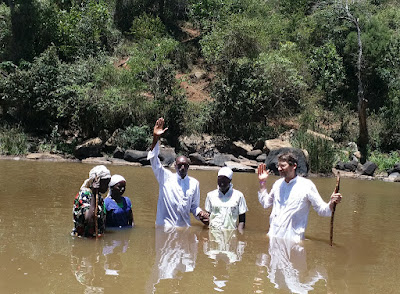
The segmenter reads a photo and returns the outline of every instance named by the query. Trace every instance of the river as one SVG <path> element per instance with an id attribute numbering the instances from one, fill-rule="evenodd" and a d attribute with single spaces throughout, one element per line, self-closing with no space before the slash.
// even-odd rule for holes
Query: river
<path id="1" fill-rule="evenodd" d="M 334 228 L 334 246 L 329 246 L 330 218 L 319 217 L 314 210 L 310 212 L 306 240 L 299 244 L 269 239 L 266 235 L 268 229 L 270 209 L 265 211 L 257 201 L 258 182 L 256 174 L 234 173 L 233 180 L 234 187 L 244 193 L 249 210 L 246 215 L 246 227 L 243 236 L 237 232 L 211 232 L 193 218 L 191 228 L 166 231 L 155 228 L 155 223 L 158 185 L 149 167 L 108 166 L 111 172 L 123 175 L 127 181 L 127 189 L 125 193 L 132 201 L 136 227 L 132 229 L 111 231 L 98 240 L 71 237 L 73 199 L 93 165 L 64 162 L 40 162 L 0 160 L 1 214 L 0 219 L 0 293 L 7 293 L 262 293 L 400 293 L 400 255 L 398 251 L 400 247 L 400 183 L 346 179 L 341 180 L 342 203 L 337 206 Z M 190 170 L 189 174 L 200 181 L 202 207 L 208 191 L 216 188 L 217 171 Z M 335 178 L 312 178 L 324 200 L 328 199 L 335 186 Z M 268 188 L 278 177 L 270 176 Z"/>

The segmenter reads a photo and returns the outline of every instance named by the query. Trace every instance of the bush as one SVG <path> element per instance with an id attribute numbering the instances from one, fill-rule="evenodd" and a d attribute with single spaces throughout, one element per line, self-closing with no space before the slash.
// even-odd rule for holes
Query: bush
<path id="1" fill-rule="evenodd" d="M 27 153 L 29 145 L 28 140 L 26 135 L 20 127 L 13 127 L 5 126 L 0 129 L 0 153 L 7 155 L 23 155 Z"/>
<path id="2" fill-rule="evenodd" d="M 130 126 L 123 130 L 118 133 L 115 139 L 116 144 L 121 147 L 126 149 L 145 150 L 150 146 L 152 140 L 150 136 L 151 132 L 150 131 L 150 127 L 146 126 Z"/>
<path id="3" fill-rule="evenodd" d="M 59 86 L 60 62 L 58 58 L 54 47 L 51 47 L 39 57 L 35 59 L 33 63 L 27 63 L 23 66 L 12 70 L 6 78 L 6 82 L 0 84 L 0 92 L 2 96 L 2 106 L 6 116 L 10 117 L 16 122 L 20 122 L 22 126 L 34 131 L 49 132 L 49 126 L 57 115 L 57 110 L 61 102 L 58 98 L 57 91 Z"/>
<path id="4" fill-rule="evenodd" d="M 257 57 L 261 50 L 258 40 L 255 34 L 258 29 L 259 23 L 257 20 L 253 20 L 238 16 L 233 16 L 230 20 L 217 27 L 200 41 L 202 51 L 208 62 L 218 65 L 223 68 L 226 63 L 235 59 L 246 57 L 253 59 Z"/>
<path id="5" fill-rule="evenodd" d="M 306 133 L 307 132 L 299 131 L 291 138 L 291 143 L 294 147 L 307 150 L 309 154 L 309 161 L 310 171 L 314 173 L 330 173 L 334 164 L 336 156 L 336 152 L 333 143 L 329 141 Z"/>
<path id="6" fill-rule="evenodd" d="M 370 155 L 369 160 L 375 163 L 378 167 L 378 171 L 382 172 L 386 171 L 391 168 L 393 168 L 395 164 L 400 162 L 400 155 L 399 151 L 393 151 L 388 154 L 382 153 L 378 151 L 372 151 Z"/>
<path id="7" fill-rule="evenodd" d="M 130 31 L 130 33 L 133 37 L 135 41 L 141 41 L 147 39 L 157 38 L 161 38 L 167 36 L 167 32 L 164 25 L 159 17 L 153 17 L 150 15 L 145 13 L 138 17 L 134 19 Z"/>
<path id="8" fill-rule="evenodd" d="M 215 84 L 213 88 L 212 95 L 215 99 L 213 103 L 213 119 L 211 122 L 214 131 L 222 133 L 232 139 L 241 139 L 253 141 L 258 139 L 262 131 L 268 131 L 268 120 L 270 119 L 292 114 L 298 112 L 301 108 L 301 101 L 305 90 L 305 86 L 300 75 L 292 62 L 287 58 L 282 56 L 278 53 L 273 53 L 269 55 L 263 53 L 258 60 L 254 61 L 245 58 L 230 62 L 226 65 L 226 69 L 222 76 Z"/>

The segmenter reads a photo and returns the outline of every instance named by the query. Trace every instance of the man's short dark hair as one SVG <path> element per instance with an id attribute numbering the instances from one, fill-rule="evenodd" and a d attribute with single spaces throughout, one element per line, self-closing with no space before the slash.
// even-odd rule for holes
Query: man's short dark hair
<path id="1" fill-rule="evenodd" d="M 298 165 L 298 159 L 296 155 L 293 152 L 289 151 L 287 152 L 286 152 L 279 154 L 278 159 L 278 161 L 284 161 L 288 162 L 289 165 L 293 166 L 294 164 Z"/>

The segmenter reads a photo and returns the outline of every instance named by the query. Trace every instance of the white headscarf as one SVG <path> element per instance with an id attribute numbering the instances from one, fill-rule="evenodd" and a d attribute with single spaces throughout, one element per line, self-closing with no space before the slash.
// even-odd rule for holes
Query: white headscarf
<path id="1" fill-rule="evenodd" d="M 109 185 L 110 188 L 108 193 L 108 197 L 111 197 L 112 191 L 112 189 L 110 189 L 118 183 L 123 181 L 126 182 L 125 178 L 123 176 L 116 174 L 117 175 L 113 175 L 111 178 Z"/>
<path id="2" fill-rule="evenodd" d="M 82 188 L 90 188 L 91 185 L 96 177 L 97 177 L 101 180 L 102 179 L 107 179 L 111 178 L 111 174 L 109 170 L 103 165 L 98 165 L 91 169 L 89 173 L 89 178 L 85 180 L 81 187 Z"/>
<path id="3" fill-rule="evenodd" d="M 112 187 L 118 183 L 123 181 L 126 182 L 125 178 L 122 176 L 117 174 L 112 176 L 109 184 L 109 187 Z"/>

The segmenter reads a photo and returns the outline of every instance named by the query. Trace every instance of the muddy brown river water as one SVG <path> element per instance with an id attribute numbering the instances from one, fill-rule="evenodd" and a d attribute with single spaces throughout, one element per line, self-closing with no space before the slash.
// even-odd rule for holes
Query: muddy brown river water
<path id="1" fill-rule="evenodd" d="M 37 162 L 0 160 L 0 293 L 255 293 L 400 293 L 400 183 L 390 183 L 349 179 L 342 179 L 341 190 L 344 197 L 335 214 L 334 247 L 329 246 L 330 219 L 320 217 L 311 210 L 305 241 L 300 244 L 268 239 L 267 234 L 270 210 L 263 210 L 257 199 L 258 182 L 256 174 L 234 173 L 233 186 L 244 193 L 249 210 L 246 216 L 246 228 L 243 236 L 237 232 L 211 232 L 193 218 L 191 228 L 166 231 L 155 227 L 158 185 L 149 167 L 109 166 L 110 172 L 123 175 L 127 180 L 127 189 L 125 193 L 132 201 L 136 227 L 132 229 L 108 231 L 104 237 L 98 240 L 73 238 L 69 234 L 72 227 L 72 205 L 74 196 L 93 165 L 74 163 Z M 200 181 L 202 207 L 207 193 L 216 187 L 216 171 L 200 171 L 192 170 L 188 173 Z M 312 178 L 323 198 L 327 200 L 335 185 L 335 178 Z M 269 188 L 277 177 L 270 177 Z"/>

